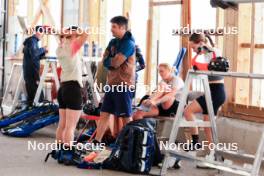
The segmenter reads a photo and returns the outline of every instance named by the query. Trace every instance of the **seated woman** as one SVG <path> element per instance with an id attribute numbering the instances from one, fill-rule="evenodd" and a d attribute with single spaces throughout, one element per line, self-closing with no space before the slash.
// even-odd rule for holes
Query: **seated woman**
<path id="1" fill-rule="evenodd" d="M 208 64 L 198 65 L 200 64 L 195 62 L 197 57 L 202 56 L 209 61 L 221 55 L 218 50 L 214 47 L 214 43 L 209 35 L 193 33 L 189 39 L 189 43 L 194 52 L 196 52 L 196 56 L 192 60 L 192 65 L 199 70 L 204 70 L 203 66 L 206 69 Z M 226 99 L 226 94 L 224 84 L 224 77 L 220 76 L 208 76 L 209 84 L 211 95 L 213 105 L 214 115 L 216 116 L 219 109 L 224 103 Z M 195 113 L 202 113 L 205 121 L 210 121 L 208 114 L 206 99 L 204 95 L 198 98 L 191 103 L 186 107 L 184 111 L 184 115 L 187 121 L 195 121 Z M 191 128 L 192 140 L 192 146 L 195 147 L 194 150 L 202 146 L 200 146 L 195 144 L 199 144 L 199 132 L 197 127 Z M 213 142 L 211 128 L 204 128 L 205 133 L 208 145 Z M 199 150 L 202 152 L 197 152 L 197 156 L 204 156 L 210 153 L 209 147 L 205 147 L 205 150 Z"/>
<path id="2" fill-rule="evenodd" d="M 162 79 L 159 84 L 156 91 L 151 95 L 150 95 L 148 99 L 143 100 L 142 103 L 143 107 L 146 107 L 144 111 L 144 109 L 139 109 L 135 112 L 133 116 L 133 120 L 138 120 L 146 117 L 159 116 L 174 116 L 177 110 L 180 98 L 181 90 L 183 89 L 184 85 L 184 84 L 183 80 L 175 75 L 173 69 L 170 65 L 165 63 L 161 63 L 160 65 L 159 63 L 158 70 L 160 75 Z"/>

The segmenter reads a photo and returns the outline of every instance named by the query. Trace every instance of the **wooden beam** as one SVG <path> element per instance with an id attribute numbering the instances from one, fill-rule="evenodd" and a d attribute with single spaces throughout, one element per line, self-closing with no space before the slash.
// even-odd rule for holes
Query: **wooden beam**
<path id="1" fill-rule="evenodd" d="M 190 67 L 191 69 L 191 60 L 192 54 L 191 49 L 189 45 L 189 36 L 181 36 L 181 43 L 182 47 L 187 48 L 187 52 L 183 60 L 183 64 L 182 67 L 183 67 L 181 75 L 184 80 L 185 80 L 187 73 L 189 69 Z M 191 0 L 183 0 L 182 3 L 182 12 L 181 10 L 182 17 L 181 21 L 182 27 L 189 27 L 191 30 Z"/>
<path id="2" fill-rule="evenodd" d="M 48 5 L 48 4 L 46 5 L 44 4 L 45 0 L 44 1 L 44 2 L 41 0 L 40 1 L 40 3 L 41 9 L 43 13 L 43 17 L 45 17 L 48 23 L 53 27 L 57 26 L 55 25 L 55 21 L 52 16 L 48 8 L 47 9 Z M 57 42 L 59 43 L 59 36 L 55 36 Z M 48 3 L 48 2 L 49 1 L 45 2 Z"/>
<path id="3" fill-rule="evenodd" d="M 83 24 L 84 20 L 84 0 L 79 0 L 79 12 L 78 10 L 79 16 L 79 23 L 78 21 L 79 25 Z"/>
<path id="4" fill-rule="evenodd" d="M 100 0 L 99 3 L 99 27 L 100 31 L 105 31 L 106 29 L 106 25 L 109 25 L 107 19 L 107 1 L 104 0 Z M 99 34 L 99 39 L 98 43 L 101 48 L 106 48 L 108 43 L 107 43 L 106 39 L 106 35 L 105 32 Z"/>
<path id="5" fill-rule="evenodd" d="M 239 104 L 231 103 L 227 103 L 229 111 L 223 112 L 219 114 L 222 115 L 226 117 L 234 118 L 244 120 L 255 122 L 259 122 L 264 123 L 264 108 L 262 108 L 254 106 L 250 106 Z"/>
<path id="6" fill-rule="evenodd" d="M 264 35 L 263 37 L 264 31 L 264 23 L 262 19 L 263 19 L 263 12 L 264 4 L 260 4 L 255 6 L 255 17 L 254 21 L 255 29 L 254 31 L 255 39 L 253 46 L 255 47 L 254 52 L 254 61 L 253 68 L 252 68 L 254 73 L 261 73 L 263 72 L 263 68 L 262 66 L 264 62 L 263 58 L 263 54 L 264 44 L 255 44 L 264 40 Z M 252 83 L 252 105 L 255 106 L 264 107 L 264 104 L 262 104 L 263 92 L 264 88 L 262 85 L 264 82 L 264 81 L 257 80 L 253 80 Z M 263 46 L 263 48 L 260 47 Z"/>
<path id="7" fill-rule="evenodd" d="M 241 43 L 240 46 L 242 48 L 251 48 L 251 43 Z M 256 49 L 264 49 L 264 44 L 257 44 L 253 45 L 255 48 Z"/>
<path id="8" fill-rule="evenodd" d="M 230 70 L 233 71 L 237 71 L 237 60 L 238 40 L 238 36 L 236 35 L 224 35 L 223 40 L 223 41 L 219 39 L 218 41 L 219 41 L 218 45 L 220 45 L 223 49 L 223 56 L 224 56 L 230 59 L 229 60 L 231 66 Z M 227 10 L 220 12 L 218 17 L 220 18 L 219 21 L 219 25 L 224 25 L 222 26 L 226 28 L 233 27 L 238 27 L 238 12 L 231 9 L 227 9 Z M 227 103 L 223 106 L 222 111 L 225 112 L 230 112 L 228 105 L 228 103 L 232 103 L 235 102 L 236 93 L 235 90 L 236 84 L 236 80 L 234 79 L 227 78 L 226 77 L 225 82 L 227 97 Z"/>
<path id="9" fill-rule="evenodd" d="M 216 13 L 216 29 L 221 28 L 225 26 L 224 21 L 224 10 L 219 8 L 217 8 Z M 223 37 L 219 35 L 216 35 L 215 39 L 216 47 L 221 51 L 225 50 L 223 49 L 224 45 L 223 43 L 224 39 L 224 35 Z"/>
<path id="10" fill-rule="evenodd" d="M 238 20 L 238 27 L 239 31 L 238 36 L 238 46 L 242 43 L 246 42 L 250 43 L 251 41 L 251 12 L 252 12 L 251 8 L 251 4 L 242 4 L 239 6 L 238 15 L 239 13 Z M 237 79 L 236 82 L 235 92 L 236 94 L 235 98 L 235 102 L 239 104 L 245 104 L 249 105 L 250 101 L 249 102 L 250 81 L 247 79 Z M 244 48 L 238 47 L 237 53 L 238 53 L 237 58 L 237 67 L 236 71 L 249 73 L 250 71 L 250 49 L 246 49 Z"/>
<path id="11" fill-rule="evenodd" d="M 30 24 L 32 23 L 33 18 L 34 0 L 28 0 L 27 3 L 27 23 Z"/>
<path id="12" fill-rule="evenodd" d="M 252 2 L 251 7 L 252 5 L 251 12 L 251 39 L 250 56 L 250 73 L 253 73 L 254 69 L 254 57 L 255 45 L 254 47 L 255 41 L 255 3 Z M 253 81 L 251 78 L 249 81 L 249 105 L 252 105 L 253 101 L 252 103 L 253 97 Z"/>
<path id="13" fill-rule="evenodd" d="M 132 0 L 123 0 L 123 15 L 129 19 L 131 13 L 132 5 Z"/>
<path id="14" fill-rule="evenodd" d="M 100 23 L 99 21 L 100 17 L 99 16 L 100 12 L 99 8 L 99 2 L 98 0 L 94 0 L 92 1 L 88 1 L 88 24 L 91 30 L 91 34 L 89 35 L 88 39 L 90 46 L 92 43 L 92 41 L 96 42 L 96 44 L 98 44 L 99 38 L 98 32 Z"/>
<path id="15" fill-rule="evenodd" d="M 40 6 L 37 11 L 37 12 L 33 18 L 33 20 L 30 26 L 31 28 L 35 26 L 38 22 L 42 14 L 42 10 L 41 6 Z M 48 1 L 49 0 L 43 0 L 42 2 L 45 6 L 46 4 Z"/>
<path id="16" fill-rule="evenodd" d="M 182 1 L 184 0 L 177 0 L 173 1 L 155 1 L 151 2 L 151 4 L 149 5 L 154 6 L 160 6 L 169 5 L 173 5 L 182 4 Z"/>
<path id="17" fill-rule="evenodd" d="M 150 85 L 151 81 L 151 69 L 152 61 L 151 63 L 152 53 L 152 45 L 153 39 L 152 41 L 153 29 L 153 6 L 151 6 L 151 4 L 153 1 L 154 0 L 149 0 L 149 8 L 147 24 L 147 31 L 146 48 L 146 64 L 147 66 L 145 70 L 145 79 L 144 81 L 145 85 Z"/>
<path id="18" fill-rule="evenodd" d="M 130 14 L 131 14 L 132 2 L 131 0 L 123 0 L 123 16 L 127 17 L 129 21 L 128 28 L 129 29 L 131 29 Z"/>
<path id="19" fill-rule="evenodd" d="M 61 25 L 61 30 L 63 28 L 64 24 L 64 19 L 63 21 L 64 17 L 63 19 L 64 15 L 64 0 L 61 0 L 61 19 L 60 17 Z"/>
<path id="20" fill-rule="evenodd" d="M 16 0 L 9 0 L 8 3 L 8 16 L 15 16 L 15 12 Z"/>

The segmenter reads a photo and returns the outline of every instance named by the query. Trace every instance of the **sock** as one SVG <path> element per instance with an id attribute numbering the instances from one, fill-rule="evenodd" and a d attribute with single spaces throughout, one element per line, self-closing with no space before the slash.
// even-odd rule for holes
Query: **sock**
<path id="1" fill-rule="evenodd" d="M 91 142 L 94 144 L 100 144 L 101 142 L 95 139 Z"/>
<path id="2" fill-rule="evenodd" d="M 192 141 L 193 139 L 192 144 L 194 145 L 198 143 L 199 141 L 199 135 L 192 135 Z"/>

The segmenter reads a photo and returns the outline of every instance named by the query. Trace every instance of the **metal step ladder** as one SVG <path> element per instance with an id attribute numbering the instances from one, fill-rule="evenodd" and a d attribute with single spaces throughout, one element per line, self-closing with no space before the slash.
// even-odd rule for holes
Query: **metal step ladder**
<path id="1" fill-rule="evenodd" d="M 60 85 L 60 84 L 57 73 L 57 61 L 55 57 L 47 57 L 45 61 L 43 70 L 40 80 L 38 88 L 36 92 L 36 94 L 34 100 L 34 104 L 38 104 L 39 102 L 40 97 L 42 90 L 43 92 L 44 87 L 44 83 L 46 78 L 48 74 L 49 69 L 51 68 L 52 70 L 53 76 L 55 81 L 56 89 L 58 92 Z"/>
<path id="2" fill-rule="evenodd" d="M 220 76 L 240 78 L 257 79 L 264 79 L 264 74 L 252 74 L 232 72 L 215 72 L 197 71 L 189 70 L 187 76 L 185 85 L 179 106 L 176 115 L 174 119 L 173 125 L 169 140 L 169 145 L 174 143 L 175 141 L 180 127 L 211 127 L 212 135 L 213 140 L 214 144 L 218 144 L 218 140 L 216 124 L 209 85 L 208 76 Z M 169 157 L 175 157 L 183 159 L 190 160 L 196 162 L 200 162 L 206 166 L 220 170 L 242 175 L 258 176 L 261 164 L 263 158 L 264 148 L 264 130 L 263 130 L 259 145 L 256 153 L 254 157 L 253 165 L 244 164 L 243 166 L 239 165 L 236 165 L 231 162 L 220 161 L 219 151 L 215 150 L 214 152 L 217 160 L 212 159 L 208 157 L 197 157 L 185 152 L 170 149 L 165 151 L 165 158 L 159 175 L 166 175 L 169 161 Z M 184 109 L 185 104 L 191 83 L 194 78 L 201 79 L 204 89 L 207 108 L 210 121 L 206 122 L 197 122 L 195 121 L 187 123 L 183 115 Z M 240 157 L 247 157 L 247 154 L 242 155 L 235 152 L 234 155 L 238 155 Z M 222 151 L 223 153 L 226 151 Z"/>
<path id="3" fill-rule="evenodd" d="M 5 92 L 4 93 L 2 104 L 3 114 L 6 115 L 12 112 L 18 104 L 19 102 L 19 98 L 23 93 L 26 98 L 26 92 L 24 83 L 22 67 L 22 64 L 18 63 L 14 63 L 16 64 L 13 64 L 9 80 L 8 81 Z"/>

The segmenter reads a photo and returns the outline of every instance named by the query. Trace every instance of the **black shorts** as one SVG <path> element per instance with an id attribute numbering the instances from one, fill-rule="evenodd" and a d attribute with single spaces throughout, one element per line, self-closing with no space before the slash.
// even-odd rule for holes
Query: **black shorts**
<path id="1" fill-rule="evenodd" d="M 216 116 L 219 108 L 219 107 L 223 105 L 226 99 L 226 94 L 224 84 L 220 83 L 215 83 L 217 84 L 209 84 L 211 93 L 212 100 L 214 112 L 214 113 Z M 202 96 L 196 99 L 197 103 L 198 102 L 202 109 L 204 114 L 208 115 L 207 107 L 206 103 L 205 96 Z"/>
<path id="2" fill-rule="evenodd" d="M 66 82 L 61 83 L 61 86 L 58 92 L 58 97 L 57 97 L 59 104 L 59 108 L 62 109 L 63 109 L 82 110 L 82 99 L 81 88 L 78 82 L 76 81 L 68 81 Z"/>
<path id="3" fill-rule="evenodd" d="M 165 109 L 167 110 L 163 109 L 163 108 L 161 104 L 159 106 L 158 104 L 159 116 L 175 116 L 176 113 L 179 105 L 179 102 L 175 100 L 174 102 L 169 109 Z"/>

